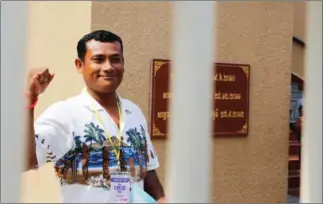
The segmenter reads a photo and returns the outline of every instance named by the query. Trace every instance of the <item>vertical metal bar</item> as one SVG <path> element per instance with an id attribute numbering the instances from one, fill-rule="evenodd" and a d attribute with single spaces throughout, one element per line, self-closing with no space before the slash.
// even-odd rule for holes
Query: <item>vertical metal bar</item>
<path id="1" fill-rule="evenodd" d="M 322 1 L 307 1 L 307 26 L 306 43 L 307 41 L 305 56 L 305 81 L 304 104 L 304 119 L 302 137 L 301 184 L 301 203 L 322 203 Z"/>
<path id="2" fill-rule="evenodd" d="M 214 50 L 215 44 L 215 30 L 214 26 L 215 18 L 214 12 L 215 6 L 215 1 L 178 1 L 174 2 L 173 37 L 173 58 L 171 83 L 172 99 L 170 103 L 170 116 L 169 130 L 170 134 L 167 149 L 167 184 L 166 188 L 168 197 L 170 202 L 210 202 L 209 183 L 211 163 L 210 157 L 211 147 L 211 133 L 212 125 L 211 123 L 213 81 L 213 65 L 215 58 Z"/>
<path id="3" fill-rule="evenodd" d="M 5 1 L 1 3 L 1 203 L 20 203 L 20 174 L 22 170 L 24 160 L 22 156 L 24 152 L 24 133 L 25 135 L 24 110 L 23 87 L 25 80 L 25 61 L 26 47 L 27 2 L 15 2 Z"/>

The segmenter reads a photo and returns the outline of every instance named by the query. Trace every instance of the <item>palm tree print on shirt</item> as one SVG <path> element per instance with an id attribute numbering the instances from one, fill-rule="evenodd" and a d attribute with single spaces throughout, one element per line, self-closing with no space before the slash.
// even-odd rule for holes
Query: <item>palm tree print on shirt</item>
<path id="1" fill-rule="evenodd" d="M 81 167 L 83 175 L 86 180 L 88 177 L 88 168 L 91 163 L 91 158 L 93 153 L 94 155 L 98 151 L 102 151 L 102 146 L 106 139 L 104 135 L 104 130 L 99 127 L 100 126 L 95 124 L 91 122 L 91 123 L 85 125 L 84 136 L 76 135 L 73 131 L 74 144 L 74 148 L 67 153 L 64 157 L 57 161 L 56 165 L 56 169 L 58 173 L 65 177 L 68 170 L 72 168 L 73 173 L 76 174 L 77 166 Z M 95 157 L 94 161 L 98 161 Z M 81 164 L 81 166 L 78 165 Z"/>
<path id="2" fill-rule="evenodd" d="M 57 161 L 56 168 L 60 175 L 64 178 L 68 170 L 71 169 L 73 174 L 77 176 L 77 171 L 81 171 L 85 180 L 90 179 L 89 169 L 101 169 L 105 179 L 109 179 L 110 175 L 109 168 L 117 167 L 118 158 L 116 158 L 115 151 L 122 149 L 122 153 L 124 157 L 126 168 L 135 167 L 139 167 L 141 176 L 143 176 L 146 172 L 147 163 L 149 160 L 149 152 L 147 148 L 146 132 L 143 126 L 138 126 L 125 131 L 125 140 L 119 147 L 119 139 L 115 136 L 113 136 L 109 139 L 104 136 L 105 131 L 93 122 L 84 125 L 84 130 L 82 135 L 76 135 L 73 131 L 74 145 L 72 150 L 67 153 L 64 157 Z M 75 182 L 76 177 L 73 176 Z"/>
<path id="3" fill-rule="evenodd" d="M 75 143 L 74 149 L 76 152 L 80 152 L 82 148 L 82 145 L 81 136 L 74 136 L 74 132 L 73 131 L 74 145 Z"/>
<path id="4" fill-rule="evenodd" d="M 57 174 L 60 177 L 64 180 L 66 179 L 67 174 L 70 168 L 72 171 L 72 172 L 76 171 L 76 162 L 75 164 L 78 155 L 81 148 L 78 146 L 81 146 L 82 142 L 80 140 L 80 136 L 75 136 L 75 134 L 73 131 L 72 135 L 73 133 L 74 142 L 75 140 L 74 148 L 67 153 L 60 159 L 56 162 L 55 167 Z"/>
<path id="5" fill-rule="evenodd" d="M 145 174 L 146 165 L 147 161 L 147 155 L 146 157 L 147 150 L 146 137 L 145 132 L 143 126 L 140 125 L 140 130 L 139 132 L 135 126 L 135 128 L 131 128 L 125 133 L 128 135 L 127 142 L 130 143 L 131 149 L 135 150 L 134 151 L 134 154 L 128 156 L 132 156 L 134 160 L 135 165 L 140 167 L 140 170 L 141 174 Z"/>
<path id="6" fill-rule="evenodd" d="M 144 151 L 145 158 L 145 162 L 149 162 L 149 156 L 148 152 L 147 141 L 145 131 L 142 125 L 140 125 L 141 130 L 141 134 L 143 135 L 142 145 L 141 143 L 142 147 L 141 145 L 143 151 Z"/>
<path id="7" fill-rule="evenodd" d="M 84 131 L 85 135 L 83 136 L 86 138 L 85 143 L 90 142 L 90 148 L 92 148 L 92 146 L 93 142 L 98 143 L 101 145 L 103 145 L 103 143 L 106 139 L 104 135 L 104 130 L 99 127 L 99 125 L 96 125 L 95 127 L 94 123 L 90 122 L 92 123 L 88 124 L 85 125 L 86 129 Z"/>

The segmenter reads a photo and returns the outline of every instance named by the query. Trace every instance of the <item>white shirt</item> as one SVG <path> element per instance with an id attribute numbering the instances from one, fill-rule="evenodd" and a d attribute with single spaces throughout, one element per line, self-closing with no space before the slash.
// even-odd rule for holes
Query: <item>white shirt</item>
<path id="1" fill-rule="evenodd" d="M 63 182 L 86 184 L 94 186 L 102 186 L 102 180 L 108 183 L 107 170 L 107 165 L 110 173 L 118 170 L 117 159 L 113 150 L 118 143 L 116 139 L 118 137 L 119 129 L 111 117 L 99 103 L 84 90 L 80 94 L 63 101 L 58 102 L 50 106 L 35 122 L 36 152 L 39 166 L 47 161 L 54 161 L 56 164 L 56 169 Z M 148 132 L 146 119 L 139 107 L 129 100 L 119 97 L 123 121 L 120 121 L 120 126 L 122 130 L 123 142 L 121 149 L 124 157 L 125 167 L 131 172 L 134 179 L 139 180 L 141 176 L 147 171 L 153 170 L 159 168 L 159 162 Z M 107 131 L 112 138 L 113 146 L 109 141 L 106 134 Z M 100 115 L 103 125 L 99 123 L 96 113 Z"/>

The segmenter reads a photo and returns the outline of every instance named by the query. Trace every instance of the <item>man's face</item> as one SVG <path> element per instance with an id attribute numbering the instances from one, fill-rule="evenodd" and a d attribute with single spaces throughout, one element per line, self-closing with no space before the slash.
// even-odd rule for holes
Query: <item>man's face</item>
<path id="1" fill-rule="evenodd" d="M 120 84 L 123 78 L 124 68 L 124 62 L 123 55 L 121 51 L 121 44 L 118 42 L 101 42 L 93 40 L 87 41 L 87 49 L 84 61 L 83 63 L 80 59 L 76 59 L 76 65 L 80 73 L 82 73 L 85 82 L 87 86 L 91 89 L 99 92 L 110 93 L 115 91 Z"/>

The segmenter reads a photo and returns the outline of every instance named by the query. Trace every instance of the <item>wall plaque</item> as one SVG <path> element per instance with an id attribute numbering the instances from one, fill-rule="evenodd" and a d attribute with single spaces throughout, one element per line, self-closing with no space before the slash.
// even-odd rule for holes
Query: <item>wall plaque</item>
<path id="1" fill-rule="evenodd" d="M 214 73 L 213 77 L 214 81 L 214 91 L 213 96 L 214 102 L 212 114 L 213 122 L 213 136 L 217 137 L 246 136 L 248 133 L 249 109 L 249 91 L 250 69 L 250 65 L 222 63 L 215 63 L 214 68 Z M 167 139 L 167 124 L 169 117 L 168 103 L 171 99 L 171 95 L 169 87 L 170 79 L 170 60 L 158 59 L 152 59 L 151 80 L 150 111 L 150 131 L 152 139 Z"/>

